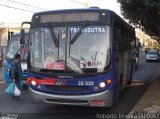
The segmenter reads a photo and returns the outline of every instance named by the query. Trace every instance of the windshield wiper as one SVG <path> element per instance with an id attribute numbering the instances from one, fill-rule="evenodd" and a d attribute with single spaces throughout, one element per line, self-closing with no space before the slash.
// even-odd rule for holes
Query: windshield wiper
<path id="1" fill-rule="evenodd" d="M 78 31 L 73 37 L 70 41 L 70 44 L 73 44 L 78 38 L 82 33 L 82 30 L 88 26 L 90 24 L 87 22 L 85 23 L 80 27 Z"/>
<path id="2" fill-rule="evenodd" d="M 56 47 L 59 47 L 59 45 L 58 41 L 56 37 L 56 35 L 53 28 L 51 24 L 48 24 L 49 29 L 51 36 L 54 41 Z"/>

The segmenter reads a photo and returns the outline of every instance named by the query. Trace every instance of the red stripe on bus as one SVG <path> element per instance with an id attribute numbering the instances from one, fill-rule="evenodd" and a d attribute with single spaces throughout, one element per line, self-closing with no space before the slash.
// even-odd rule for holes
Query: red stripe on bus
<path id="1" fill-rule="evenodd" d="M 27 83 L 31 84 L 32 81 L 35 81 L 36 83 L 36 84 L 49 85 L 54 85 L 57 81 L 59 79 L 55 78 L 48 78 L 38 79 L 33 77 L 29 77 L 27 81 Z"/>

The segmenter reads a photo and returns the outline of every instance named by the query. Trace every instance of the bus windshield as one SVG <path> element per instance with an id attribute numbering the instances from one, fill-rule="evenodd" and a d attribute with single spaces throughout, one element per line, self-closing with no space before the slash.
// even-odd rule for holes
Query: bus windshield
<path id="1" fill-rule="evenodd" d="M 8 46 L 6 54 L 8 60 L 9 59 L 13 59 L 15 55 L 18 51 L 20 47 L 20 45 L 19 40 L 11 40 Z"/>
<path id="2" fill-rule="evenodd" d="M 27 40 L 29 36 L 27 33 L 25 36 L 25 42 L 24 46 L 21 50 L 20 47 L 20 34 L 16 34 L 18 35 L 14 35 L 10 41 L 8 47 L 7 46 L 6 57 L 8 59 L 13 59 L 16 54 L 20 52 L 21 52 L 21 59 L 24 60 L 22 59 L 26 60 L 27 59 L 28 49 L 28 41 L 27 43 L 28 39 L 27 41 L 26 38 Z"/>
<path id="3" fill-rule="evenodd" d="M 52 29 L 48 27 L 44 27 L 32 28 L 31 31 L 31 40 L 32 44 L 31 51 L 32 52 L 31 57 L 31 65 L 35 71 L 47 71 L 49 70 L 54 73 L 57 73 L 58 71 L 68 73 L 76 73 L 80 74 L 87 73 L 92 73 L 103 72 L 106 70 L 110 63 L 110 51 L 110 43 L 109 36 L 110 38 L 109 31 L 110 33 L 109 26 L 88 26 L 82 30 L 80 35 L 79 36 L 75 38 L 76 34 L 80 31 L 81 26 L 70 26 L 68 27 L 52 27 Z M 54 33 L 54 38 L 57 37 L 54 40 L 52 34 Z M 70 43 L 73 39 L 74 37 L 74 42 Z"/>

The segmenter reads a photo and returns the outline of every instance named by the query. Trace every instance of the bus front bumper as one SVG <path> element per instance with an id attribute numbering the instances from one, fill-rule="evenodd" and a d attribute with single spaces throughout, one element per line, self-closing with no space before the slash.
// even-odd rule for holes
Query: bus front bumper
<path id="1" fill-rule="evenodd" d="M 45 93 L 38 91 L 35 90 L 31 88 L 29 88 L 29 93 L 31 94 L 32 100 L 33 102 L 38 103 L 42 103 L 55 104 L 68 105 L 72 105 L 87 106 L 104 107 L 111 107 L 113 104 L 113 93 L 111 91 L 107 90 L 103 92 L 93 94 L 83 95 L 58 95 Z"/>

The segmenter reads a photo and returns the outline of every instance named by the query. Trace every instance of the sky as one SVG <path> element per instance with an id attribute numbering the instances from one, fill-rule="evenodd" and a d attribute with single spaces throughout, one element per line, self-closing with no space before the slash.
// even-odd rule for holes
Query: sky
<path id="1" fill-rule="evenodd" d="M 117 2 L 117 0 L 0 0 L 0 25 L 5 23 L 9 24 L 13 24 L 20 23 L 24 21 L 31 21 L 32 15 L 36 12 L 51 10 L 67 9 L 82 8 L 86 8 L 86 4 L 84 3 L 87 3 L 87 7 L 93 6 L 97 6 L 104 9 L 109 9 L 120 15 L 120 6 Z"/>

